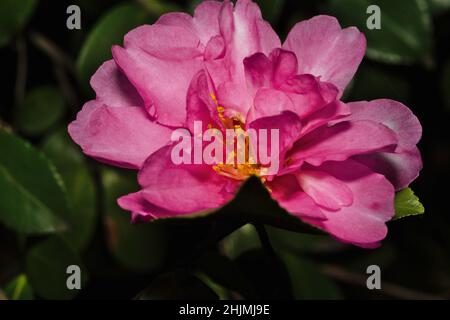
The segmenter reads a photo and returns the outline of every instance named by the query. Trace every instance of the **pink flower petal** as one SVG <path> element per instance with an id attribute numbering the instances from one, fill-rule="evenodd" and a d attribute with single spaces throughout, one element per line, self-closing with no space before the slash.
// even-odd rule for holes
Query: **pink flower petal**
<path id="1" fill-rule="evenodd" d="M 91 78 L 90 84 L 96 93 L 96 100 L 107 105 L 112 107 L 135 106 L 144 106 L 143 101 L 136 90 L 117 66 L 114 60 L 108 60 L 102 64 L 96 72 Z"/>
<path id="2" fill-rule="evenodd" d="M 294 175 L 285 175 L 274 178 L 271 182 L 268 183 L 271 193 L 272 198 L 278 202 L 280 206 L 292 214 L 301 217 L 307 217 L 313 219 L 326 219 L 326 218 L 319 206 L 317 206 L 313 199 L 309 196 L 301 189 L 297 179 Z"/>
<path id="3" fill-rule="evenodd" d="M 307 116 L 302 120 L 303 126 L 302 135 L 305 135 L 313 130 L 329 123 L 333 120 L 340 119 L 350 114 L 350 108 L 345 104 L 340 101 L 336 100 L 331 103 L 317 111 Z"/>
<path id="4" fill-rule="evenodd" d="M 422 167 L 422 163 L 420 153 L 416 147 L 421 137 L 422 129 L 419 121 L 415 115 L 404 105 L 399 102 L 387 99 L 380 99 L 367 102 L 363 101 L 359 102 L 353 102 L 348 104 L 352 114 L 342 120 L 369 120 L 379 122 L 393 130 L 397 134 L 398 140 L 398 144 L 395 153 L 381 153 L 359 156 L 356 159 L 368 166 L 377 172 L 383 174 L 393 183 L 397 190 L 407 187 L 418 175 Z"/>
<path id="5" fill-rule="evenodd" d="M 317 170 L 301 168 L 295 175 L 301 187 L 307 195 L 308 195 L 313 199 L 315 203 L 330 210 L 338 210 L 345 206 L 351 205 L 353 201 L 353 196 L 351 190 L 342 182 L 325 172 Z"/>
<path id="6" fill-rule="evenodd" d="M 391 147 L 395 147 L 397 140 L 396 134 L 389 128 L 381 124 L 375 122 L 364 120 L 366 121 L 356 121 L 342 122 L 330 127 L 321 127 L 309 133 L 298 141 L 289 155 L 292 160 L 297 162 L 301 160 L 316 166 L 321 165 L 324 161 L 333 160 L 340 161 L 345 160 L 354 155 L 387 150 Z"/>
<path id="7" fill-rule="evenodd" d="M 400 152 L 389 153 L 385 152 L 378 152 L 373 154 L 361 155 L 353 157 L 353 158 L 369 167 L 376 172 L 384 175 L 394 186 L 397 191 L 407 187 L 413 181 L 418 177 L 419 173 L 423 167 L 420 152 L 417 147 L 411 147 L 411 149 L 404 149 Z"/>
<path id="8" fill-rule="evenodd" d="M 422 133 L 422 128 L 419 121 L 409 108 L 397 101 L 386 99 L 378 99 L 368 102 L 364 101 L 347 103 L 352 114 L 344 119 L 355 120 L 369 120 L 379 122 L 393 130 L 398 136 L 398 149 L 414 147 L 420 140 Z"/>
<path id="9" fill-rule="evenodd" d="M 133 193 L 120 197 L 117 201 L 120 207 L 124 209 L 132 212 L 132 222 L 143 222 L 150 221 L 154 219 L 172 217 L 177 215 L 178 213 L 158 207 L 150 203 L 146 200 L 142 190 L 137 192 Z"/>
<path id="10" fill-rule="evenodd" d="M 138 180 L 143 189 L 142 192 L 143 197 L 150 203 L 165 210 L 176 212 L 180 215 L 203 211 L 218 208 L 232 199 L 239 185 L 239 181 L 230 179 L 216 173 L 211 166 L 204 164 L 185 164 L 177 165 L 173 163 L 171 157 L 172 145 L 161 148 L 150 156 L 146 161 L 138 176 Z"/>
<path id="11" fill-rule="evenodd" d="M 196 7 L 193 17 L 185 13 L 178 12 L 165 14 L 159 18 L 159 20 L 155 23 L 164 25 L 182 27 L 198 37 L 203 45 L 207 44 L 209 40 L 220 33 L 219 26 L 219 15 L 222 7 L 222 3 L 218 1 L 204 1 Z"/>
<path id="12" fill-rule="evenodd" d="M 134 85 L 144 101 L 145 105 L 150 114 L 156 116 L 158 122 L 169 126 L 183 126 L 186 119 L 186 96 L 189 84 L 194 75 L 202 68 L 201 50 L 198 46 L 200 41 L 187 32 L 186 29 L 161 25 L 140 27 L 129 33 L 125 40 L 126 50 L 118 46 L 113 47 L 113 58 L 133 85 Z"/>
<path id="13" fill-rule="evenodd" d="M 262 129 L 267 129 L 268 142 L 267 151 L 268 154 L 272 154 L 272 142 L 270 138 L 271 134 L 271 130 L 275 129 L 278 130 L 279 140 L 279 153 L 276 160 L 278 163 L 280 168 L 285 157 L 286 152 L 291 149 L 294 144 L 298 139 L 300 135 L 302 126 L 299 117 L 294 113 L 289 111 L 285 111 L 277 115 L 259 118 L 249 123 L 248 128 L 254 129 L 258 132 Z M 263 146 L 259 140 L 259 149 Z"/>
<path id="14" fill-rule="evenodd" d="M 316 76 L 320 76 L 322 81 L 329 82 L 337 86 L 342 94 L 346 86 L 352 78 L 365 53 L 366 43 L 364 35 L 354 27 L 342 29 L 335 17 L 321 15 L 298 23 L 294 26 L 288 35 L 283 47 L 288 50 L 293 51 L 297 56 L 299 64 L 299 73 L 307 73 Z"/>
<path id="15" fill-rule="evenodd" d="M 391 219 L 394 214 L 394 188 L 384 176 L 373 172 L 362 164 L 352 160 L 347 160 L 342 162 L 328 162 L 323 164 L 319 169 L 333 176 L 347 185 L 353 195 L 353 203 L 349 206 L 343 207 L 338 211 L 322 210 L 326 216 L 327 220 L 319 221 L 311 219 L 303 218 L 303 220 L 325 230 L 341 241 L 351 243 L 363 247 L 375 247 L 387 235 L 387 229 L 385 222 Z"/>
<path id="16" fill-rule="evenodd" d="M 224 2 L 219 18 L 219 22 L 220 30 L 224 47 L 224 55 L 217 59 L 205 61 L 206 68 L 215 85 L 216 89 L 220 88 L 218 95 L 219 102 L 224 103 L 225 108 L 228 105 L 245 117 L 250 107 L 252 97 L 245 91 L 245 76 L 243 60 L 247 57 L 258 52 L 261 52 L 268 55 L 272 50 L 281 46 L 279 38 L 267 22 L 263 20 L 258 6 L 250 0 L 238 0 L 235 7 L 228 1 Z M 228 97 L 227 93 L 234 93 L 233 97 L 238 98 L 238 102 L 232 103 L 232 99 Z"/>
<path id="17" fill-rule="evenodd" d="M 156 123 L 151 121 L 148 115 L 142 107 L 112 107 L 106 106 L 94 100 L 92 100 L 84 105 L 82 110 L 77 114 L 77 119 L 70 124 L 68 128 L 70 135 L 75 142 L 80 145 L 84 153 L 93 157 L 100 161 L 115 165 L 121 167 L 139 169 L 150 154 L 169 142 L 170 138 L 171 130 Z"/>
<path id="18" fill-rule="evenodd" d="M 220 127 L 220 121 L 217 112 L 215 102 L 213 101 L 211 96 L 206 73 L 202 70 L 194 77 L 190 85 L 187 96 L 187 119 L 186 124 L 192 134 L 194 131 L 194 121 L 201 121 L 204 130 L 206 130 L 209 124 L 212 127 Z"/>

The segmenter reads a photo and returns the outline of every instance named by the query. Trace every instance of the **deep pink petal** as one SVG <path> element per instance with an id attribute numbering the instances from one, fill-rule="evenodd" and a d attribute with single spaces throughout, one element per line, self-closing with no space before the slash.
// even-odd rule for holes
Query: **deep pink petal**
<path id="1" fill-rule="evenodd" d="M 218 1 L 204 1 L 196 7 L 193 17 L 185 13 L 176 12 L 174 13 L 167 13 L 160 17 L 156 24 L 182 27 L 198 37 L 203 44 L 206 45 L 210 39 L 220 33 L 219 26 L 219 16 L 222 5 L 222 3 Z"/>
<path id="2" fill-rule="evenodd" d="M 153 154 L 148 158 L 138 176 L 139 183 L 143 189 L 142 194 L 146 201 L 160 208 L 182 214 L 186 214 L 218 208 L 231 200 L 239 185 L 238 181 L 230 179 L 216 173 L 211 166 L 204 164 L 173 164 L 171 157 L 172 145 L 162 148 Z"/>
<path id="3" fill-rule="evenodd" d="M 307 73 L 316 76 L 320 76 L 322 81 L 329 82 L 337 86 L 342 93 L 346 86 L 350 81 L 355 73 L 364 55 L 366 47 L 365 36 L 354 27 L 343 29 L 340 26 L 338 21 L 334 17 L 321 15 L 298 23 L 294 26 L 288 35 L 283 47 L 288 50 L 293 51 L 297 56 L 299 64 L 299 73 Z"/>
<path id="4" fill-rule="evenodd" d="M 274 88 L 278 88 L 285 84 L 287 80 L 294 78 L 297 74 L 297 60 L 295 56 L 292 52 L 280 49 L 276 49 L 271 52 L 269 57 L 260 52 L 256 53 L 250 57 L 246 57 L 243 62 L 245 69 L 246 81 L 249 92 L 254 95 L 258 89 L 266 87 L 267 88 L 273 87 Z"/>
<path id="5" fill-rule="evenodd" d="M 250 96 L 256 96 L 255 99 L 271 99 L 271 96 L 265 97 L 260 94 L 268 90 L 283 92 L 290 100 L 292 105 L 289 110 L 294 111 L 299 117 L 303 118 L 319 110 L 335 100 L 338 90 L 332 84 L 322 83 L 312 75 L 308 74 L 297 75 L 297 60 L 295 56 L 292 52 L 280 49 L 274 49 L 268 58 L 263 53 L 257 53 L 249 57 L 244 60 L 247 88 Z"/>
<path id="6" fill-rule="evenodd" d="M 410 149 L 404 149 L 400 152 L 389 153 L 385 152 L 380 152 L 371 154 L 355 156 L 354 159 L 362 163 L 371 168 L 375 172 L 385 175 L 394 186 L 397 191 L 407 187 L 413 181 L 418 177 L 420 171 L 423 167 L 420 152 L 417 147 L 413 147 Z"/>
<path id="7" fill-rule="evenodd" d="M 259 118 L 249 123 L 248 128 L 254 129 L 258 132 L 262 129 L 267 129 L 267 134 L 269 138 L 271 135 L 271 130 L 278 130 L 279 138 L 279 154 L 277 155 L 278 167 L 280 169 L 285 158 L 285 154 L 289 151 L 300 136 L 302 126 L 299 117 L 294 113 L 289 111 L 285 111 L 277 115 Z M 268 139 L 267 153 L 272 155 L 272 141 Z M 264 146 L 260 140 L 259 142 L 259 148 Z"/>
<path id="8" fill-rule="evenodd" d="M 384 151 L 393 146 L 395 147 L 397 140 L 396 134 L 389 128 L 381 124 L 375 122 L 364 120 L 366 121 L 356 121 L 342 122 L 330 127 L 323 126 L 311 132 L 299 140 L 295 145 L 289 156 L 291 160 L 296 162 L 305 161 L 316 166 L 321 164 L 325 161 L 332 160 L 341 161 L 355 155 L 378 151 Z"/>
<path id="9" fill-rule="evenodd" d="M 322 209 L 328 220 L 319 221 L 305 218 L 302 219 L 318 227 L 323 229 L 342 241 L 365 247 L 375 247 L 387 235 L 387 228 L 385 222 L 391 219 L 394 214 L 394 189 L 390 182 L 382 175 L 373 172 L 362 164 L 352 160 L 348 160 L 341 162 L 328 162 L 323 164 L 319 169 L 331 175 L 346 184 L 353 194 L 353 203 L 349 206 L 343 207 L 338 211 L 330 211 L 326 209 Z"/>
<path id="10" fill-rule="evenodd" d="M 364 101 L 347 103 L 352 114 L 344 119 L 357 120 L 369 120 L 381 123 L 393 130 L 398 136 L 398 149 L 408 149 L 415 146 L 420 140 L 422 133 L 422 128 L 419 121 L 409 108 L 397 101 L 386 99 L 379 99 L 368 102 Z"/>
<path id="11" fill-rule="evenodd" d="M 252 97 L 245 89 L 246 82 L 243 62 L 245 58 L 258 52 L 268 55 L 272 50 L 281 46 L 280 40 L 268 23 L 263 20 L 258 6 L 250 0 L 238 0 L 234 8 L 229 1 L 225 1 L 220 13 L 219 22 L 221 37 L 224 47 L 224 54 L 219 58 L 205 61 L 205 65 L 215 85 L 216 90 L 220 87 L 219 98 L 227 103 L 234 109 L 237 109 L 238 102 L 230 103 L 232 99 L 227 99 L 225 92 L 238 91 L 233 97 L 239 96 L 239 113 L 245 117 L 251 105 Z"/>
<path id="12" fill-rule="evenodd" d="M 268 183 L 271 193 L 272 198 L 278 202 L 280 206 L 292 214 L 301 217 L 307 217 L 313 219 L 325 219 L 326 217 L 318 205 L 301 189 L 297 179 L 296 179 L 294 175 L 286 175 L 277 177 Z"/>
<path id="13" fill-rule="evenodd" d="M 309 115 L 302 119 L 303 126 L 302 135 L 305 135 L 313 130 L 329 123 L 334 120 L 343 118 L 350 114 L 350 110 L 348 106 L 340 101 L 336 100 L 331 103 L 317 111 Z"/>
<path id="14" fill-rule="evenodd" d="M 368 102 L 364 101 L 348 103 L 352 114 L 341 120 L 369 120 L 379 122 L 393 130 L 397 134 L 398 140 L 398 144 L 395 152 L 389 153 L 384 152 L 370 155 L 358 156 L 356 159 L 368 166 L 377 172 L 383 174 L 393 183 L 397 190 L 407 187 L 418 175 L 422 167 L 422 163 L 419 150 L 415 147 L 421 137 L 422 129 L 419 121 L 409 108 L 399 102 L 387 99 L 379 99 Z"/>
<path id="15" fill-rule="evenodd" d="M 254 99 L 253 106 L 249 111 L 248 117 L 247 121 L 251 122 L 259 118 L 272 116 L 280 114 L 284 111 L 294 111 L 294 105 L 291 99 L 282 91 L 274 89 L 268 88 L 262 88 L 257 91 Z"/>
<path id="16" fill-rule="evenodd" d="M 178 213 L 173 211 L 167 210 L 156 206 L 150 203 L 146 200 L 142 190 L 137 192 L 128 194 L 119 198 L 118 201 L 119 206 L 124 209 L 132 212 L 132 222 L 143 222 L 150 221 L 154 219 L 171 217 L 179 215 Z"/>
<path id="17" fill-rule="evenodd" d="M 117 46 L 113 46 L 113 55 L 114 59 L 144 100 L 145 106 L 151 115 L 156 117 L 159 123 L 172 126 L 182 126 L 186 119 L 186 96 L 189 84 L 194 75 L 202 68 L 201 56 L 202 52 L 197 46 L 199 41 L 184 29 L 175 27 L 160 25 L 140 27 L 129 33 L 125 40 L 126 49 Z"/>
<path id="18" fill-rule="evenodd" d="M 143 101 L 136 90 L 117 66 L 114 60 L 108 60 L 102 64 L 96 72 L 91 78 L 90 83 L 96 94 L 96 100 L 107 105 L 112 107 L 135 106 L 143 106 Z"/>
<path id="19" fill-rule="evenodd" d="M 351 205 L 353 201 L 353 194 L 349 187 L 344 183 L 327 173 L 319 170 L 314 170 L 302 168 L 295 175 L 301 187 L 307 195 L 308 195 L 313 199 L 315 203 L 330 210 L 338 210 L 345 206 Z"/>
<path id="20" fill-rule="evenodd" d="M 84 105 L 82 110 L 77 114 L 77 119 L 70 124 L 68 128 L 70 135 L 75 142 L 81 146 L 83 152 L 101 161 L 121 167 L 139 169 L 142 165 L 148 156 L 170 141 L 171 130 L 152 121 L 142 107 L 112 107 L 106 106 L 94 100 L 92 100 Z"/>
<path id="21" fill-rule="evenodd" d="M 191 133 L 194 133 L 194 121 L 201 121 L 203 128 L 202 132 L 208 128 L 208 126 L 213 127 L 218 127 L 220 123 L 215 103 L 211 96 L 206 73 L 202 70 L 193 78 L 188 91 L 187 98 L 187 119 L 186 124 Z"/>

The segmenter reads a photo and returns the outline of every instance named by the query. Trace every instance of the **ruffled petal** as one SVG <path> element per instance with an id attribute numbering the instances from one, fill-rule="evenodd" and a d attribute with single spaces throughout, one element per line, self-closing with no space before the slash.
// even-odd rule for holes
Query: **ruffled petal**
<path id="1" fill-rule="evenodd" d="M 268 183 L 271 193 L 272 198 L 278 202 L 280 206 L 290 213 L 299 217 L 307 217 L 313 219 L 326 219 L 326 217 L 319 206 L 315 203 L 313 199 L 304 192 L 299 185 L 298 181 L 294 175 L 285 175 L 276 177 Z"/>
<path id="2" fill-rule="evenodd" d="M 348 103 L 352 114 L 342 120 L 369 120 L 378 122 L 388 127 L 394 131 L 398 138 L 398 143 L 394 152 L 388 153 L 384 152 L 373 154 L 354 157 L 359 161 L 370 167 L 376 172 L 383 174 L 392 182 L 397 190 L 407 187 L 411 182 L 417 178 L 422 167 L 422 163 L 420 153 L 416 146 L 420 139 L 422 132 L 422 128 L 419 121 L 409 108 L 399 102 L 387 99 L 379 99 L 368 102 L 364 101 Z"/>
<path id="3" fill-rule="evenodd" d="M 176 164 L 172 161 L 171 154 L 173 146 L 171 145 L 162 148 L 150 156 L 146 161 L 138 176 L 139 183 L 143 189 L 142 194 L 146 201 L 160 208 L 174 212 L 179 215 L 200 212 L 207 210 L 218 208 L 232 199 L 239 186 L 239 182 L 225 177 L 216 173 L 211 166 L 204 164 Z"/>
<path id="4" fill-rule="evenodd" d="M 326 161 L 332 160 L 339 161 L 345 160 L 354 155 L 372 152 L 389 150 L 395 148 L 397 141 L 397 136 L 391 129 L 381 124 L 375 122 L 364 120 L 366 121 L 351 121 L 341 122 L 330 127 L 323 126 L 311 132 L 299 140 L 291 151 L 288 156 L 291 162 L 300 163 L 307 162 L 315 166 L 319 165 Z"/>
<path id="5" fill-rule="evenodd" d="M 200 46 L 199 40 L 196 36 L 189 33 L 186 29 L 179 27 L 159 25 L 138 27 L 125 36 L 125 49 L 118 46 L 112 48 L 114 60 L 140 94 L 150 115 L 155 117 L 159 123 L 172 126 L 183 126 L 186 119 L 186 96 L 189 84 L 194 75 L 202 68 L 202 58 L 203 50 Z"/>
<path id="6" fill-rule="evenodd" d="M 385 223 L 393 217 L 394 213 L 394 196 L 395 192 L 391 183 L 382 175 L 373 172 L 368 168 L 358 162 L 351 160 L 347 160 L 342 162 L 326 162 L 317 169 L 332 175 L 346 185 L 351 191 L 353 195 L 353 201 L 351 205 L 342 207 L 339 211 L 331 211 L 324 208 L 322 210 L 327 219 L 321 221 L 305 218 L 303 220 L 328 232 L 341 241 L 368 248 L 377 246 L 380 241 L 384 239 L 387 233 L 387 227 Z"/>
<path id="7" fill-rule="evenodd" d="M 350 27 L 345 29 L 341 28 L 336 18 L 330 16 L 320 15 L 296 24 L 289 33 L 285 42 L 283 48 L 294 52 L 299 60 L 299 69 L 300 73 L 307 73 L 316 76 L 320 76 L 322 81 L 329 82 L 337 86 L 342 93 L 354 75 L 365 53 L 366 45 L 365 36 L 354 27 Z"/>
<path id="8" fill-rule="evenodd" d="M 75 142 L 80 145 L 84 153 L 93 157 L 100 161 L 115 165 L 121 167 L 139 169 L 142 165 L 147 157 L 154 152 L 170 141 L 171 130 L 152 121 L 146 112 L 142 107 L 110 107 L 93 100 L 84 105 L 82 110 L 77 114 L 77 119 L 70 124 L 68 128 L 70 135 Z"/>
<path id="9" fill-rule="evenodd" d="M 117 66 L 114 60 L 108 60 L 102 64 L 96 72 L 91 78 L 90 83 L 96 94 L 96 100 L 106 105 L 113 107 L 136 106 L 144 106 L 142 99 L 136 90 L 126 77 Z"/>

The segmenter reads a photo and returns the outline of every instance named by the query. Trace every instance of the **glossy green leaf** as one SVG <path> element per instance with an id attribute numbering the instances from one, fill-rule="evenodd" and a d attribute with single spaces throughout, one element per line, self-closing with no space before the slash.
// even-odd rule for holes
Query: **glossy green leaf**
<path id="1" fill-rule="evenodd" d="M 80 250 L 84 249 L 89 242 L 93 234 L 95 227 L 97 215 L 97 203 L 96 199 L 97 193 L 94 180 L 86 164 L 86 159 L 79 149 L 69 137 L 66 128 L 58 130 L 46 138 L 42 145 L 42 149 L 47 156 L 51 159 L 60 173 L 68 192 L 68 197 L 73 208 L 66 217 L 66 219 L 72 227 L 63 235 L 76 249 Z"/>
<path id="2" fill-rule="evenodd" d="M 423 214 L 425 210 L 423 206 L 420 202 L 419 199 L 410 188 L 406 188 L 396 193 L 395 198 L 395 215 L 394 220 L 409 216 L 418 215 Z"/>
<path id="3" fill-rule="evenodd" d="M 450 0 L 427 0 L 430 8 L 430 11 L 434 14 L 440 14 L 446 12 L 450 10 Z"/>
<path id="4" fill-rule="evenodd" d="M 425 0 L 331 0 L 331 13 L 336 16 L 344 26 L 356 26 L 366 35 L 367 41 L 367 56 L 372 59 L 382 61 L 382 62 L 408 64 L 420 61 L 429 63 L 433 44 L 431 21 L 427 3 Z M 381 12 L 381 29 L 368 29 L 366 23 L 370 15 L 365 12 L 370 5 L 379 5 Z"/>
<path id="5" fill-rule="evenodd" d="M 290 231 L 272 227 L 268 227 L 267 231 L 270 237 L 272 244 L 275 248 L 297 253 L 301 252 L 310 253 L 329 253 L 343 251 L 348 247 L 344 244 L 335 240 L 327 235 L 316 235 L 300 233 Z"/>
<path id="6" fill-rule="evenodd" d="M 138 190 L 135 174 L 128 172 L 106 168 L 102 168 L 101 176 L 104 192 L 104 221 L 106 229 L 107 242 L 110 250 L 116 259 L 124 266 L 136 272 L 155 272 L 160 268 L 165 258 L 167 242 L 165 230 L 163 226 L 153 223 L 131 224 L 131 212 L 124 211 L 118 206 L 117 201 L 119 197 Z"/>
<path id="7" fill-rule="evenodd" d="M 25 274 L 20 274 L 15 278 L 8 283 L 5 288 L 5 293 L 7 297 L 11 300 L 31 300 L 34 298 L 33 291 L 31 287 Z"/>
<path id="8" fill-rule="evenodd" d="M 174 3 L 170 1 L 164 0 L 137 0 L 138 3 L 141 4 L 144 9 L 152 16 L 158 17 L 166 13 L 171 12 L 177 12 L 184 11 L 184 10 Z M 199 3 L 202 1 L 195 1 Z"/>
<path id="9" fill-rule="evenodd" d="M 90 32 L 79 54 L 77 61 L 77 68 L 82 85 L 87 88 L 91 77 L 102 63 L 112 58 L 111 49 L 112 45 L 122 45 L 124 35 L 135 27 L 147 23 L 151 22 L 148 13 L 139 5 L 131 3 L 120 4 L 104 14 L 94 26 Z"/>
<path id="10" fill-rule="evenodd" d="M 7 45 L 12 39 L 25 25 L 32 14 L 37 3 L 37 0 L 2 0 L 0 3 L 0 47 Z"/>
<path id="11" fill-rule="evenodd" d="M 41 86 L 34 89 L 27 94 L 22 104 L 17 107 L 14 111 L 14 117 L 16 125 L 23 133 L 30 135 L 36 135 L 41 134 L 53 126 L 61 119 L 64 114 L 65 108 L 64 98 L 58 89 L 52 86 Z"/>
<path id="12" fill-rule="evenodd" d="M 194 264 L 195 269 L 199 271 L 204 279 L 209 280 L 206 282 L 212 282 L 210 288 L 212 285 L 216 289 L 222 289 L 215 292 L 220 294 L 224 288 L 238 292 L 246 298 L 254 298 L 255 294 L 251 284 L 242 273 L 235 262 L 229 258 L 214 251 L 209 251 L 197 260 Z"/>
<path id="13" fill-rule="evenodd" d="M 219 300 L 225 300 L 230 299 L 229 292 L 226 288 L 219 284 L 207 275 L 203 273 L 199 272 L 198 272 L 194 275 L 198 278 L 208 287 L 216 294 Z"/>
<path id="14" fill-rule="evenodd" d="M 27 234 L 36 234 L 49 233 L 63 230 L 68 228 L 64 218 L 70 210 L 64 185 L 59 175 L 54 167 L 46 157 L 27 142 L 0 128 L 0 221 L 8 227 L 20 233 Z"/>
<path id="15" fill-rule="evenodd" d="M 78 255 L 68 242 L 62 238 L 57 236 L 53 236 L 45 240 L 32 247 L 26 254 L 26 274 L 28 275 L 30 284 L 38 296 L 45 299 L 70 299 L 76 296 L 79 291 L 76 289 L 70 290 L 67 286 L 67 279 L 71 274 L 67 274 L 67 268 L 72 265 L 79 266 L 81 271 L 81 289 L 87 281 L 87 274 Z"/>
<path id="16" fill-rule="evenodd" d="M 256 0 L 257 4 L 259 5 L 262 12 L 263 18 L 271 23 L 271 24 L 275 24 L 279 19 L 285 3 L 285 0 Z"/>
<path id="17" fill-rule="evenodd" d="M 197 299 L 201 300 L 212 299 L 216 299 L 218 298 L 217 294 L 200 279 L 196 276 L 182 272 L 170 272 L 158 276 L 145 290 L 138 295 L 137 299 L 142 300 L 183 300 L 190 299 L 188 300 Z"/>
<path id="18" fill-rule="evenodd" d="M 234 259 L 246 251 L 260 247 L 260 242 L 254 226 L 250 224 L 247 224 L 232 233 L 222 240 L 222 246 L 224 251 L 226 255 L 232 259 Z"/>
<path id="19" fill-rule="evenodd" d="M 363 64 L 358 70 L 356 77 L 350 92 L 350 96 L 349 100 L 354 101 L 368 101 L 387 97 L 391 99 L 405 103 L 407 102 L 410 96 L 411 92 L 407 79 L 399 75 L 386 72 L 383 68 Z"/>
<path id="20" fill-rule="evenodd" d="M 341 299 L 342 295 L 337 285 L 320 271 L 320 267 L 312 261 L 287 252 L 281 253 L 281 257 L 287 269 L 291 282 L 293 298 L 298 299 Z"/>

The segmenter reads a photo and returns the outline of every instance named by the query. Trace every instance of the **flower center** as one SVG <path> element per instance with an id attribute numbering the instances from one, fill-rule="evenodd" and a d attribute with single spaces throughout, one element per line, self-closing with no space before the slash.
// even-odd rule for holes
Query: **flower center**
<path id="1" fill-rule="evenodd" d="M 236 137 L 236 153 L 234 150 L 234 139 L 233 142 L 233 152 L 228 153 L 226 163 L 220 163 L 213 166 L 213 168 L 218 174 L 238 180 L 244 180 L 253 175 L 259 177 L 264 181 L 268 170 L 260 164 L 256 162 L 257 160 L 255 156 L 251 153 L 251 140 L 249 135 L 245 129 L 245 124 L 240 116 L 234 116 L 230 117 L 225 115 L 225 108 L 219 105 L 214 93 L 210 95 L 215 104 L 218 117 L 225 129 L 233 129 Z M 244 161 L 239 161 L 239 155 L 244 155 Z"/>

